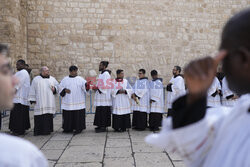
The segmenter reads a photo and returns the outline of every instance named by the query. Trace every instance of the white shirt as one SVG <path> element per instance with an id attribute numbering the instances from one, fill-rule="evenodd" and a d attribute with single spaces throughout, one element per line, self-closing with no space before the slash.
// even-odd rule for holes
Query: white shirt
<path id="1" fill-rule="evenodd" d="M 217 77 L 215 77 L 212 84 L 211 85 L 207 92 L 207 106 L 212 107 L 216 107 L 221 106 L 220 95 L 217 93 L 215 97 L 211 96 L 212 94 L 216 92 L 216 90 L 221 90 L 221 86 L 219 81 Z"/>
<path id="2" fill-rule="evenodd" d="M 172 92 L 168 91 L 167 94 L 167 104 L 166 104 L 168 109 L 172 109 L 172 104 L 175 100 L 181 96 L 183 96 L 186 92 L 185 88 L 185 84 L 184 79 L 180 76 L 176 76 L 178 77 L 172 77 L 170 81 L 168 82 L 171 83 L 172 83 L 171 88 L 172 88 Z"/>
<path id="3" fill-rule="evenodd" d="M 46 159 L 40 150 L 37 149 L 33 144 L 26 140 L 16 137 L 0 133 L 0 138 L 0 166 L 3 167 L 48 167 L 48 163 Z"/>
<path id="4" fill-rule="evenodd" d="M 55 87 L 57 92 L 58 92 L 58 83 L 54 77 L 50 76 L 50 78 L 43 78 L 40 76 L 36 76 L 33 80 L 31 86 L 29 94 L 29 101 L 36 101 L 36 103 L 34 109 L 34 115 L 40 115 L 48 113 L 53 114 L 56 112 L 55 97 L 51 89 L 51 85 Z"/>
<path id="5" fill-rule="evenodd" d="M 133 92 L 140 98 L 139 100 L 139 104 L 137 104 L 133 99 L 132 101 L 132 105 L 131 109 L 134 111 L 146 112 L 149 113 L 150 109 L 150 88 L 148 79 L 144 79 L 146 78 L 137 80 L 136 81 L 133 87 L 135 87 L 134 88 Z"/>
<path id="6" fill-rule="evenodd" d="M 233 108 L 225 107 L 210 108 L 203 119 L 190 125 L 176 129 L 172 129 L 172 122 L 171 118 L 165 119 L 163 123 L 163 130 L 158 134 L 154 134 L 147 137 L 146 140 L 149 143 L 159 147 L 164 148 L 169 152 L 174 151 L 181 156 L 188 167 L 250 167 L 250 131 L 248 127 L 250 127 L 250 112 L 248 111 L 250 108 L 250 93 L 241 97 L 237 103 Z"/>
<path id="7" fill-rule="evenodd" d="M 159 80 L 161 79 L 156 79 L 158 80 L 152 80 L 150 83 L 150 99 L 155 101 L 156 102 L 152 102 L 151 105 L 150 112 L 157 113 L 164 113 L 164 94 L 163 85 L 161 81 Z"/>
<path id="8" fill-rule="evenodd" d="M 63 98 L 62 96 L 61 108 L 64 110 L 77 110 L 84 109 L 86 108 L 85 101 L 86 103 L 86 98 L 85 93 L 86 95 L 86 90 L 85 86 L 86 80 L 79 76 L 73 77 L 66 76 L 61 82 L 59 86 L 59 92 L 61 92 L 65 88 L 70 90 L 71 91 L 69 95 L 67 92 Z"/>
<path id="9" fill-rule="evenodd" d="M 14 103 L 19 103 L 26 106 L 29 106 L 28 98 L 30 86 L 30 77 L 28 73 L 24 68 L 23 70 L 21 70 L 15 73 L 15 75 L 18 79 L 19 81 L 18 85 L 15 86 L 15 88 L 17 91 L 14 97 L 13 102 Z"/>
<path id="10" fill-rule="evenodd" d="M 226 77 L 224 77 L 222 81 L 222 92 L 223 96 L 222 101 L 222 105 L 230 107 L 233 107 L 237 101 L 239 99 L 227 99 L 226 97 L 231 95 L 235 95 L 235 93 L 234 93 L 229 89 L 228 84 Z"/>
<path id="11" fill-rule="evenodd" d="M 118 115 L 122 115 L 131 113 L 131 110 L 130 99 L 133 92 L 132 88 L 126 79 L 122 79 L 124 80 L 121 82 L 117 82 L 115 79 L 113 82 L 114 88 L 112 90 L 112 103 L 113 101 L 112 109 L 112 113 Z M 124 90 L 126 90 L 127 94 L 117 94 L 118 91 L 123 89 Z"/>
<path id="12" fill-rule="evenodd" d="M 104 71 L 106 72 L 100 73 L 98 78 L 97 85 L 98 89 L 102 92 L 100 95 L 99 91 L 96 91 L 95 96 L 94 105 L 97 106 L 112 106 L 111 92 L 112 86 L 112 82 L 111 77 L 108 71 Z"/>

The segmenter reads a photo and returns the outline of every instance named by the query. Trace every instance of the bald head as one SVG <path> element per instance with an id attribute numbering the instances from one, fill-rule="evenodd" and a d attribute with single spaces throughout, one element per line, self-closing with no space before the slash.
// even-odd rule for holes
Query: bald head
<path id="1" fill-rule="evenodd" d="M 44 77 L 49 77 L 50 73 L 49 75 L 49 68 L 47 66 L 43 66 L 40 70 L 40 74 Z"/>

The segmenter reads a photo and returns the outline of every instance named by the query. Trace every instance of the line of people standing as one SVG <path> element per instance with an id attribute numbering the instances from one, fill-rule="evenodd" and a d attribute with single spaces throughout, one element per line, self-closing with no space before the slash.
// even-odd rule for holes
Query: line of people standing
<path id="1" fill-rule="evenodd" d="M 24 60 L 18 60 L 16 66 L 18 72 L 14 75 L 20 80 L 19 84 L 15 87 L 16 91 L 14 101 L 14 108 L 11 110 L 9 128 L 15 135 L 20 135 L 24 134 L 26 130 L 30 128 L 29 113 L 29 108 L 30 104 L 34 104 L 34 135 L 47 135 L 53 132 L 53 116 L 56 111 L 55 95 L 58 94 L 62 97 L 61 106 L 63 113 L 63 122 L 62 124 L 63 132 L 77 134 L 82 132 L 86 127 L 85 119 L 86 109 L 86 96 L 90 89 L 96 90 L 94 102 L 96 109 L 94 120 L 95 129 L 96 133 L 105 132 L 112 122 L 112 128 L 118 132 L 122 132 L 131 127 L 136 130 L 142 131 L 148 127 L 153 131 L 158 131 L 161 124 L 163 115 L 165 111 L 164 100 L 164 87 L 162 81 L 158 76 L 157 70 L 151 70 L 151 82 L 146 76 L 146 72 L 143 68 L 138 71 L 138 79 L 132 87 L 124 76 L 124 71 L 120 69 L 116 70 L 117 79 L 111 79 L 111 71 L 107 69 L 109 62 L 105 61 L 100 62 L 99 67 L 100 72 L 96 84 L 92 80 L 87 81 L 82 77 L 78 75 L 78 68 L 74 66 L 69 67 L 69 76 L 66 76 L 59 84 L 57 80 L 50 75 L 49 68 L 45 66 L 41 68 L 40 75 L 35 77 L 30 86 L 30 77 Z M 172 106 L 173 101 L 186 93 L 184 79 L 181 73 L 181 67 L 175 66 L 173 69 L 173 76 L 166 87 L 167 95 L 167 101 L 168 117 L 173 114 Z M 216 97 L 222 92 L 216 86 L 219 82 L 217 77 L 208 92 L 208 98 L 207 107 L 214 107 L 209 103 L 217 102 Z M 228 88 L 223 90 L 227 104 L 231 98 L 236 99 L 236 95 L 232 95 Z M 130 116 L 133 110 L 132 124 Z M 227 83 L 224 77 L 223 82 Z"/>

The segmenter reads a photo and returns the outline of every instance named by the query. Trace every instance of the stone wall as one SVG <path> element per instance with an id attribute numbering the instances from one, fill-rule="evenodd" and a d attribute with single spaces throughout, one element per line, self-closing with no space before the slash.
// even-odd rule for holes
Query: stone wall
<path id="1" fill-rule="evenodd" d="M 21 58 L 27 60 L 27 26 L 26 21 L 27 15 L 26 4 L 26 0 L 1 0 L 0 7 L 0 43 L 4 43 L 8 45 L 10 49 L 10 53 L 12 65 L 15 67 L 15 63 L 17 59 Z"/>
<path id="2" fill-rule="evenodd" d="M 27 58 L 28 62 L 34 70 L 33 73 L 38 73 L 38 69 L 43 65 L 48 65 L 51 70 L 53 75 L 59 80 L 68 73 L 68 67 L 74 63 L 80 68 L 81 74 L 85 77 L 89 76 L 89 71 L 93 69 L 97 71 L 100 60 L 106 60 L 110 61 L 109 67 L 112 71 L 113 77 L 117 68 L 125 69 L 125 76 L 137 76 L 137 70 L 144 67 L 149 75 L 150 70 L 154 69 L 158 70 L 166 83 L 171 76 L 173 66 L 176 65 L 184 66 L 187 62 L 196 57 L 201 57 L 205 55 L 214 53 L 217 49 L 219 42 L 221 30 L 226 20 L 234 13 L 250 5 L 250 0 L 25 0 L 27 3 Z M 19 3 L 19 1 L 11 0 L 11 3 Z M 7 6 L 8 0 L 4 0 Z"/>

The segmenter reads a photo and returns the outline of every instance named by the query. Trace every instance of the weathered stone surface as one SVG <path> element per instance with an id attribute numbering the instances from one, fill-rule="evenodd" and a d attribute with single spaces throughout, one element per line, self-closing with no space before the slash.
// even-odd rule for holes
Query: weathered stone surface
<path id="1" fill-rule="evenodd" d="M 48 65 L 51 70 L 53 75 L 59 80 L 68 73 L 68 65 L 76 64 L 84 70 L 83 76 L 87 78 L 90 70 L 94 70 L 98 73 L 98 62 L 105 59 L 111 60 L 109 67 L 112 71 L 112 77 L 115 77 L 115 70 L 118 68 L 124 69 L 127 76 L 136 76 L 138 68 L 145 68 L 149 77 L 150 70 L 155 69 L 160 71 L 160 77 L 164 78 L 164 83 L 167 83 L 172 74 L 171 72 L 174 65 L 179 65 L 183 67 L 191 59 L 213 53 L 217 50 L 219 42 L 221 30 L 226 20 L 233 14 L 250 5 L 250 0 L 218 1 L 209 1 L 201 0 L 197 2 L 188 0 L 168 2 L 159 0 L 143 1 L 113 1 L 109 0 L 101 1 L 96 0 L 90 1 L 74 0 L 73 2 L 66 0 L 42 0 L 1 0 L 0 28 L 0 42 L 9 44 L 11 51 L 12 65 L 14 66 L 16 60 L 20 58 L 27 60 L 33 70 L 34 75 L 38 74 L 38 69 L 43 65 Z M 59 62 L 66 61 L 67 63 L 59 63 L 55 66 L 51 61 L 52 56 L 54 62 Z M 79 58 L 83 55 L 89 59 L 85 61 Z"/>
<path id="2" fill-rule="evenodd" d="M 65 140 L 61 141 L 49 141 L 41 148 L 44 149 L 49 149 L 47 150 L 56 149 L 63 149 L 68 145 L 69 141 L 63 141 Z"/>
<path id="3" fill-rule="evenodd" d="M 100 162 L 102 161 L 102 157 L 104 148 L 103 146 L 96 147 L 94 146 L 69 146 L 65 151 L 64 153 L 59 160 L 60 163 L 65 162 Z"/>
<path id="4" fill-rule="evenodd" d="M 167 157 L 166 159 L 167 155 L 164 153 L 135 153 L 135 157 L 136 165 L 137 167 L 154 166 L 160 166 L 169 167 L 173 167 L 172 163 L 171 162 Z"/>
<path id="5" fill-rule="evenodd" d="M 107 148 L 112 147 L 131 147 L 130 140 L 128 139 L 122 139 L 116 138 L 118 139 L 108 139 L 107 142 L 106 147 L 109 147 Z"/>
<path id="6" fill-rule="evenodd" d="M 105 158 L 104 162 L 104 166 L 111 167 L 117 167 L 115 166 L 124 167 L 132 167 L 134 166 L 134 162 L 132 157 L 130 158 Z"/>
<path id="7" fill-rule="evenodd" d="M 103 165 L 100 163 L 59 163 L 54 166 L 56 167 L 100 167 Z"/>
<path id="8" fill-rule="evenodd" d="M 43 150 L 42 148 L 42 151 L 47 159 L 50 160 L 58 160 L 64 150 Z"/>
<path id="9" fill-rule="evenodd" d="M 116 148 L 106 148 L 105 151 L 105 158 L 113 158 L 111 157 L 119 158 L 132 157 L 132 154 L 131 147 L 120 147 Z"/>

